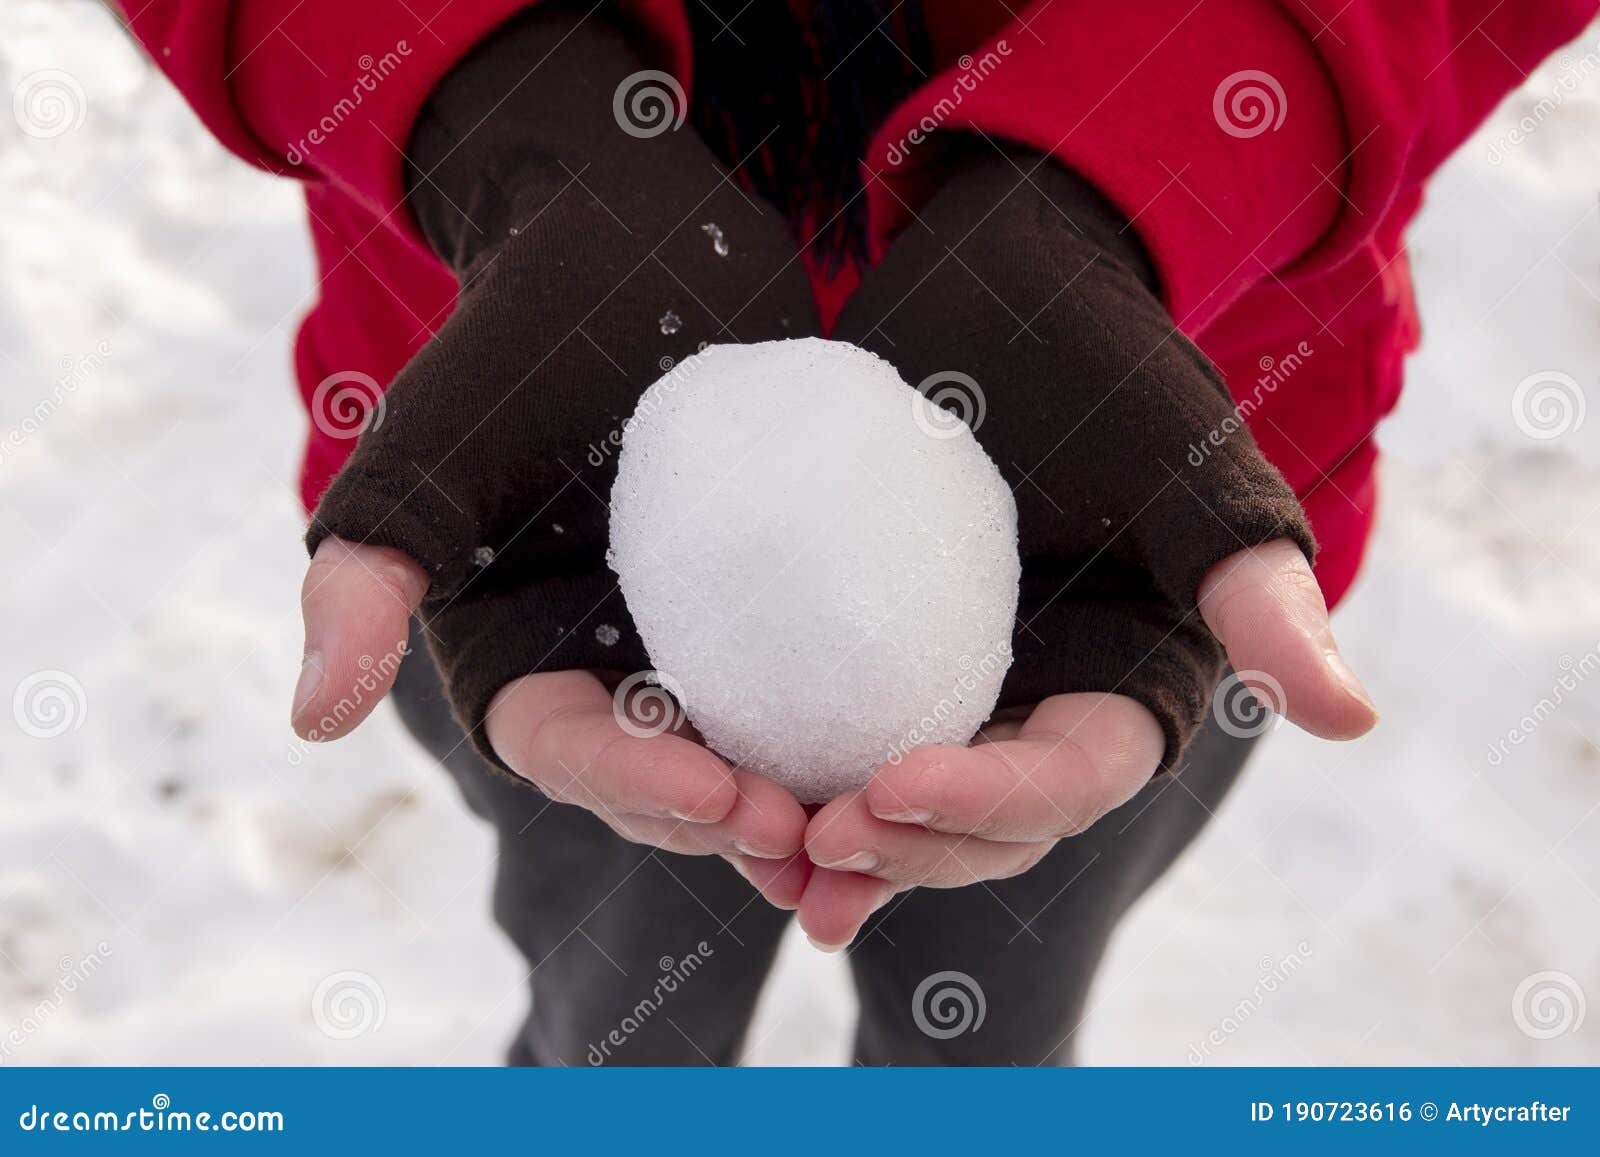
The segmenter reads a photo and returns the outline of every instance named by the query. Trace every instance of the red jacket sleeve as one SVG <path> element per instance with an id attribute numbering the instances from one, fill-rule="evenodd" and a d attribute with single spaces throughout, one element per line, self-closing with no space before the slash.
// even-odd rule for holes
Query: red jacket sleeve
<path id="1" fill-rule="evenodd" d="M 928 142 L 944 130 L 978 131 L 1050 154 L 1094 182 L 1134 222 L 1158 266 L 1169 307 L 1186 332 L 1198 332 L 1257 281 L 1282 272 L 1335 265 L 1375 233 L 1390 207 L 1414 197 L 1421 183 L 1541 58 L 1575 35 L 1600 7 L 1598 0 L 1149 0 L 1108 5 L 1092 0 L 1039 0 L 955 67 L 934 78 L 887 121 L 869 153 L 869 210 L 877 249 L 884 248 L 938 183 L 938 150 Z"/>
<path id="2" fill-rule="evenodd" d="M 417 5 L 414 0 L 357 0 L 351 3 L 307 3 L 297 0 L 155 0 L 135 4 L 124 1 L 129 27 L 219 140 L 238 155 L 272 171 L 332 182 L 372 210 L 377 217 L 423 246 L 404 204 L 403 153 L 417 112 L 436 83 L 479 40 L 534 0 L 454 0 L 446 5 Z M 689 34 L 681 0 L 618 0 L 615 6 L 631 28 L 648 62 L 688 85 Z"/>

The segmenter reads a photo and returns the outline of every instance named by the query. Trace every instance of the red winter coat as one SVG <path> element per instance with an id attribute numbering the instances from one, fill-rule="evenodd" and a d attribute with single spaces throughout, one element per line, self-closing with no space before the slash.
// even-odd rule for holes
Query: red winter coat
<path id="1" fill-rule="evenodd" d="M 933 130 L 976 129 L 1050 153 L 1095 183 L 1132 219 L 1158 266 L 1169 309 L 1180 325 L 1223 370 L 1263 450 L 1297 489 L 1324 549 L 1316 569 L 1330 604 L 1347 590 L 1361 558 L 1375 508 L 1373 427 L 1397 400 L 1403 358 L 1419 337 L 1402 237 L 1428 176 L 1539 60 L 1583 29 L 1600 0 L 1084 0 L 923 0 L 938 73 L 886 121 L 869 152 L 867 192 L 873 247 L 880 254 L 933 189 L 921 141 Z M 259 166 L 303 179 L 321 291 L 298 334 L 295 368 L 307 403 L 329 377 L 366 377 L 386 385 L 453 306 L 454 280 L 428 250 L 403 202 L 401 149 L 427 92 L 468 49 L 529 0 L 365 0 L 341 5 L 288 0 L 140 0 L 127 19 L 150 53 L 224 145 Z M 616 0 L 650 62 L 692 87 L 690 37 L 683 0 Z M 302 496 L 312 506 L 353 445 L 330 422 L 314 423 L 303 466 Z M 854 278 L 814 279 L 826 318 L 833 316 Z"/>

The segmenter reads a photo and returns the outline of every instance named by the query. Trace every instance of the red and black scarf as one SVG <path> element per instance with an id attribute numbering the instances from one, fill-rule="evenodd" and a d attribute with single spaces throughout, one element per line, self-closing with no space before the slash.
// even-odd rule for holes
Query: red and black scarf
<path id="1" fill-rule="evenodd" d="M 702 136 L 749 188 L 784 210 L 793 226 L 829 262 L 864 256 L 866 237 L 860 166 L 871 136 L 884 119 L 931 74 L 931 50 L 918 0 L 816 0 L 795 6 L 784 0 L 694 0 L 688 5 L 695 53 L 695 88 L 692 115 Z"/>

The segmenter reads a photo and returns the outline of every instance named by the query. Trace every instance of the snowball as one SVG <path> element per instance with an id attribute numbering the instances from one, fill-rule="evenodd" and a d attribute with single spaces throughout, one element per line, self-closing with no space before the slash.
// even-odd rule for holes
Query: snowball
<path id="1" fill-rule="evenodd" d="M 676 366 L 645 393 L 625 428 L 611 507 L 609 560 L 654 665 L 711 747 L 734 763 L 777 780 L 804 802 L 819 802 L 864 785 L 877 767 L 924 743 L 965 744 L 993 709 L 1008 666 L 1020 571 L 1013 495 L 966 425 L 905 384 L 890 364 L 848 343 L 808 339 L 710 347 Z"/>

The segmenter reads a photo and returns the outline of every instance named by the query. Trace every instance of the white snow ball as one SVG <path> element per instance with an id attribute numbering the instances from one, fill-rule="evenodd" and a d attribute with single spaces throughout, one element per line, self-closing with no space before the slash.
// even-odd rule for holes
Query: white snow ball
<path id="1" fill-rule="evenodd" d="M 993 710 L 1008 666 L 1020 571 L 1013 495 L 967 426 L 904 383 L 891 364 L 849 343 L 806 339 L 710 347 L 678 364 L 644 393 L 625 427 L 611 504 L 609 560 L 652 661 L 710 746 L 736 765 L 767 775 L 807 803 L 864 786 L 876 768 L 923 744 L 965 744 Z"/>

